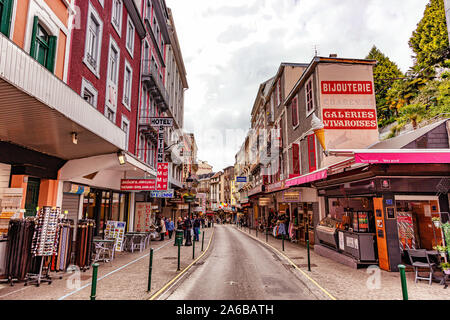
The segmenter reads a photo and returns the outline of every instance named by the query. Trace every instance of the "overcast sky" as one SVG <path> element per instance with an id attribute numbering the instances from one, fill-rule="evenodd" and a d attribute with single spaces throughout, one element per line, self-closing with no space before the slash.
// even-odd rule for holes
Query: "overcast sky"
<path id="1" fill-rule="evenodd" d="M 331 52 L 346 58 L 364 58 L 374 44 L 405 72 L 412 64 L 412 53 L 407 43 L 422 15 L 429 0 L 166 0 L 166 5 L 172 9 L 187 72 L 189 86 L 185 98 L 185 131 L 195 133 L 199 150 L 198 158 L 209 162 L 217 172 L 234 163 L 235 157 L 250 126 L 250 113 L 260 84 L 275 75 L 281 62 L 309 63 L 314 56 L 314 47 L 317 46 L 318 56 L 328 56 Z"/>

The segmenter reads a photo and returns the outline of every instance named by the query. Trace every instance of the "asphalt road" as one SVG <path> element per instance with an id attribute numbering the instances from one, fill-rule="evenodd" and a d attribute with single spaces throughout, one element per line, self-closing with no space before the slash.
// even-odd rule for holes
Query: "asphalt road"
<path id="1" fill-rule="evenodd" d="M 291 266 L 263 244 L 249 237 L 231 225 L 216 225 L 215 236 L 210 251 L 203 260 L 198 262 L 196 266 L 163 294 L 159 299 L 178 300 L 307 300 L 318 299 L 305 285 L 301 278 Z"/>

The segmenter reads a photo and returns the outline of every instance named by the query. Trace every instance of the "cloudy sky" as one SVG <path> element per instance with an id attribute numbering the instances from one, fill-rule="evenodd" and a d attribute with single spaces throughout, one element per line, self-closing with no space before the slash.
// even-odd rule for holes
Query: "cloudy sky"
<path id="1" fill-rule="evenodd" d="M 405 71 L 412 65 L 412 52 L 408 46 L 408 40 L 422 16 L 428 0 L 166 0 L 167 6 L 172 9 L 188 76 L 189 87 L 185 100 L 185 130 L 195 134 L 199 150 L 197 158 L 207 161 L 214 166 L 214 172 L 234 164 L 234 157 L 239 149 L 250 126 L 250 114 L 259 84 L 274 76 L 281 62 L 309 63 L 314 56 L 314 47 L 322 57 L 336 52 L 339 57 L 354 58 L 364 58 L 374 44 Z"/>

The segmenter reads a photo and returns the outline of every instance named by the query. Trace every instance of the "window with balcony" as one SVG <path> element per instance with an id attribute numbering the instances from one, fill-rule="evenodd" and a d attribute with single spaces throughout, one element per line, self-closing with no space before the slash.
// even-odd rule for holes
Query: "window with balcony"
<path id="1" fill-rule="evenodd" d="M 36 15 L 34 18 L 30 55 L 51 72 L 55 72 L 54 71 L 56 56 L 56 49 L 57 37 L 50 35 L 39 21 L 39 19 Z"/>
<path id="2" fill-rule="evenodd" d="M 100 17 L 91 4 L 89 4 L 88 21 L 87 23 L 86 40 L 84 58 L 84 62 L 93 73 L 99 78 L 99 70 L 100 62 L 102 34 L 103 24 Z"/>
<path id="3" fill-rule="evenodd" d="M 124 77 L 123 96 L 123 103 L 130 111 L 131 109 L 131 102 L 132 82 L 132 70 L 128 62 L 126 60 L 125 65 Z"/>
<path id="4" fill-rule="evenodd" d="M 9 37 L 10 35 L 11 23 L 13 4 L 13 0 L 0 0 L 0 32 L 4 34 L 5 36 Z"/>
<path id="5" fill-rule="evenodd" d="M 118 33 L 120 37 L 121 34 L 121 30 L 122 10 L 122 1 L 120 0 L 113 0 L 112 11 L 112 15 L 111 22 Z"/>

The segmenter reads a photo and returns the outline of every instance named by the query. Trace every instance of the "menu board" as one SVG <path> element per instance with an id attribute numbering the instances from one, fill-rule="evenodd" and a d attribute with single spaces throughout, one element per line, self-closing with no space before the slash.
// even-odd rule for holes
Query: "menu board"
<path id="1" fill-rule="evenodd" d="M 126 223 L 127 222 L 111 221 L 107 221 L 107 223 L 105 231 L 105 237 L 112 238 L 116 239 L 115 240 L 115 250 L 120 252 L 123 251 L 123 246 Z"/>
<path id="2" fill-rule="evenodd" d="M 135 231 L 140 232 L 148 232 L 150 231 L 150 227 L 152 223 L 151 219 L 152 207 L 152 203 L 139 202 L 137 204 L 136 202 L 135 219 Z"/>

